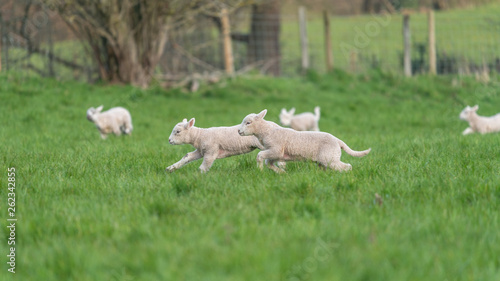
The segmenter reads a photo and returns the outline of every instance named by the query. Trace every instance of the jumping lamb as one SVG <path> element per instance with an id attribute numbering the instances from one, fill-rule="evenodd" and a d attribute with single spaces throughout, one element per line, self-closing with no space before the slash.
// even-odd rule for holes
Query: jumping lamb
<path id="1" fill-rule="evenodd" d="M 353 169 L 351 165 L 340 161 L 342 149 L 352 156 L 361 157 L 367 155 L 372 149 L 368 149 L 363 151 L 353 151 L 341 140 L 328 133 L 322 132 L 297 131 L 292 129 L 282 127 L 272 122 L 263 119 L 268 110 L 264 110 L 258 114 L 253 113 L 246 116 L 238 129 L 238 133 L 243 136 L 255 135 L 264 147 L 257 155 L 257 159 L 258 167 L 262 170 L 265 159 L 269 168 L 278 173 L 285 171 L 273 164 L 278 161 L 312 160 L 318 163 L 323 167 L 341 171 L 345 171 Z"/>
<path id="2" fill-rule="evenodd" d="M 103 106 L 102 105 L 97 108 L 92 107 L 87 110 L 87 119 L 95 124 L 100 133 L 102 139 L 106 139 L 108 134 L 112 133 L 118 136 L 123 133 L 129 135 L 131 134 L 133 128 L 131 116 L 128 110 L 122 107 L 115 107 L 108 110 L 102 113 Z"/>
<path id="3" fill-rule="evenodd" d="M 476 105 L 473 107 L 467 106 L 459 115 L 460 119 L 468 122 L 470 127 L 466 128 L 462 133 L 464 135 L 470 134 L 476 132 L 483 134 L 487 133 L 500 132 L 500 113 L 490 117 L 479 116 L 477 113 L 478 105 Z"/>
<path id="4" fill-rule="evenodd" d="M 280 123 L 284 126 L 290 127 L 295 130 L 300 131 L 319 131 L 318 123 L 320 118 L 320 107 L 316 106 L 314 109 L 315 114 L 308 112 L 302 113 L 294 116 L 295 111 L 295 107 L 288 111 L 283 107 L 279 116 L 280 120 Z"/>
<path id="5" fill-rule="evenodd" d="M 173 145 L 186 144 L 190 144 L 197 149 L 185 155 L 181 160 L 166 168 L 166 171 L 172 172 L 193 161 L 203 158 L 203 162 L 199 168 L 201 172 L 208 172 L 215 160 L 226 157 L 248 153 L 257 148 L 261 149 L 263 148 L 256 137 L 252 136 L 241 137 L 238 133 L 238 125 L 230 127 L 222 127 L 200 128 L 194 126 L 195 122 L 195 118 L 191 118 L 188 122 L 186 118 L 181 122 L 175 125 L 169 138 L 169 143 Z"/>

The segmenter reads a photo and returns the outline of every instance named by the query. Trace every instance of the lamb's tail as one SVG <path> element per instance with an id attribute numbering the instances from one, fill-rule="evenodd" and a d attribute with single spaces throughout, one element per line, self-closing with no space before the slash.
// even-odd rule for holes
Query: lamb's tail
<path id="1" fill-rule="evenodd" d="M 320 117 L 320 108 L 321 107 L 317 106 L 314 108 L 315 116 L 316 121 L 319 121 Z"/>
<path id="2" fill-rule="evenodd" d="M 362 157 L 368 154 L 371 150 L 371 148 L 368 149 L 363 151 L 355 151 L 348 147 L 344 142 L 339 140 L 340 142 L 340 147 L 347 153 L 352 156 L 357 157 Z"/>

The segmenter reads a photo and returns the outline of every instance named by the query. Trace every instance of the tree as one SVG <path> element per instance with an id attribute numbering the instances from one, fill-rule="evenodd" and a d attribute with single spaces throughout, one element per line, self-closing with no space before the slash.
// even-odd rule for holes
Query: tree
<path id="1" fill-rule="evenodd" d="M 57 20 L 57 15 L 47 10 L 39 1 L 33 0 L 25 0 L 21 1 L 11 0 L 5 0 L 0 5 L 0 35 L 5 41 L 6 64 L 7 71 L 10 65 L 17 65 L 21 67 L 37 73 L 41 76 L 55 77 L 54 67 L 55 63 L 74 70 L 86 70 L 85 66 L 79 65 L 74 62 L 54 53 L 53 42 L 53 29 L 52 22 Z M 47 61 L 47 64 L 42 66 L 35 64 L 30 60 L 33 55 L 38 55 L 44 58 L 42 61 Z M 18 56 L 9 56 L 8 51 L 12 48 L 22 49 Z M 47 37 L 47 44 L 42 44 L 43 37 Z"/>
<path id="2" fill-rule="evenodd" d="M 71 28 L 87 42 L 99 68 L 100 77 L 105 81 L 127 83 L 137 86 L 146 87 L 150 84 L 156 67 L 163 53 L 165 45 L 168 39 L 168 32 L 170 28 L 174 28 L 189 23 L 196 16 L 206 11 L 219 9 L 223 5 L 240 5 L 245 1 L 239 0 L 214 1 L 208 0 L 106 0 L 44 0 L 45 4 L 54 9 L 62 16 Z"/>
<path id="3" fill-rule="evenodd" d="M 251 23 L 250 32 L 248 37 L 247 56 L 248 63 L 261 62 L 266 62 L 267 72 L 276 76 L 280 75 L 280 22 L 280 0 L 272 0 L 270 1 L 266 1 L 261 4 L 256 4 L 252 5 Z"/>

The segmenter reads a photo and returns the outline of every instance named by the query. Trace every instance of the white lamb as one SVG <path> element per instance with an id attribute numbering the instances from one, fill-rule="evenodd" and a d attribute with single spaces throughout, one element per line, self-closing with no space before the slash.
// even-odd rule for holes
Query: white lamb
<path id="1" fill-rule="evenodd" d="M 279 173 L 285 171 L 273 164 L 277 161 L 312 160 L 318 163 L 322 166 L 341 171 L 345 171 L 353 169 L 351 165 L 340 161 L 342 149 L 352 156 L 361 157 L 366 155 L 372 150 L 356 151 L 351 150 L 344 142 L 330 134 L 322 132 L 295 131 L 295 130 L 281 127 L 274 123 L 263 119 L 268 110 L 264 110 L 258 114 L 250 114 L 245 117 L 239 128 L 238 133 L 243 136 L 255 135 L 264 147 L 257 155 L 258 168 L 262 169 L 264 160 L 270 169 Z"/>
<path id="2" fill-rule="evenodd" d="M 118 136 L 123 133 L 129 135 L 131 134 L 133 128 L 131 116 L 128 110 L 122 107 L 115 107 L 108 110 L 109 111 L 101 112 L 103 108 L 102 105 L 97 108 L 90 107 L 87 111 L 87 119 L 95 124 L 100 133 L 102 139 L 106 139 L 108 134 L 112 133 Z"/>
<path id="3" fill-rule="evenodd" d="M 466 108 L 460 113 L 459 117 L 463 120 L 468 122 L 470 127 L 465 129 L 462 134 L 465 135 L 470 134 L 476 132 L 483 134 L 487 133 L 500 132 L 500 113 L 490 117 L 479 116 L 477 113 L 478 105 L 473 106 L 475 107 L 466 106 Z"/>
<path id="4" fill-rule="evenodd" d="M 193 161 L 203 158 L 203 162 L 199 168 L 202 172 L 207 172 L 210 168 L 215 160 L 221 158 L 248 153 L 257 148 L 263 148 L 255 136 L 250 136 L 243 137 L 238 134 L 238 125 L 230 127 L 222 127 L 200 128 L 194 126 L 195 122 L 194 117 L 188 122 L 186 118 L 181 122 L 175 125 L 169 138 L 169 143 L 173 145 L 186 144 L 190 144 L 197 149 L 185 155 L 181 160 L 166 168 L 166 171 L 172 172 Z"/>
<path id="5" fill-rule="evenodd" d="M 284 126 L 290 127 L 295 130 L 300 131 L 319 131 L 318 123 L 320 118 L 320 107 L 316 106 L 314 109 L 315 114 L 308 112 L 302 113 L 294 116 L 295 111 L 295 107 L 288 111 L 283 107 L 279 116 L 281 124 Z"/>

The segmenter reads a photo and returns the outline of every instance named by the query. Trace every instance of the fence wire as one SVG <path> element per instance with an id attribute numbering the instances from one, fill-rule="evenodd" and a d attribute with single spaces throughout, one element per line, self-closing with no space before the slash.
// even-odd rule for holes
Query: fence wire
<path id="1" fill-rule="evenodd" d="M 37 75 L 65 80 L 77 80 L 93 82 L 100 78 L 96 64 L 84 42 L 80 41 L 60 19 L 43 9 L 29 17 L 30 30 L 21 35 L 19 31 L 23 18 L 7 17 L 0 18 L 1 50 L 1 71 L 17 72 L 23 75 Z M 282 13 L 278 15 L 252 15 L 249 10 L 230 15 L 233 60 L 236 73 L 256 72 L 284 76 L 295 76 L 303 73 L 301 40 L 297 13 Z M 333 59 L 333 68 L 358 73 L 376 69 L 403 74 L 403 42 L 401 13 L 363 16 L 330 16 L 329 22 Z M 472 75 L 479 72 L 500 72 L 500 20 L 496 14 L 485 9 L 439 12 L 435 14 L 437 57 L 437 70 L 439 74 Z M 169 31 L 169 38 L 156 71 L 158 78 L 167 80 L 179 80 L 189 75 L 202 74 L 224 73 L 223 37 L 218 20 L 201 16 L 194 26 Z M 410 15 L 412 74 L 427 73 L 429 68 L 428 23 L 427 14 L 416 12 Z M 325 29 L 322 14 L 309 12 L 306 17 L 309 69 L 319 72 L 326 72 Z"/>

